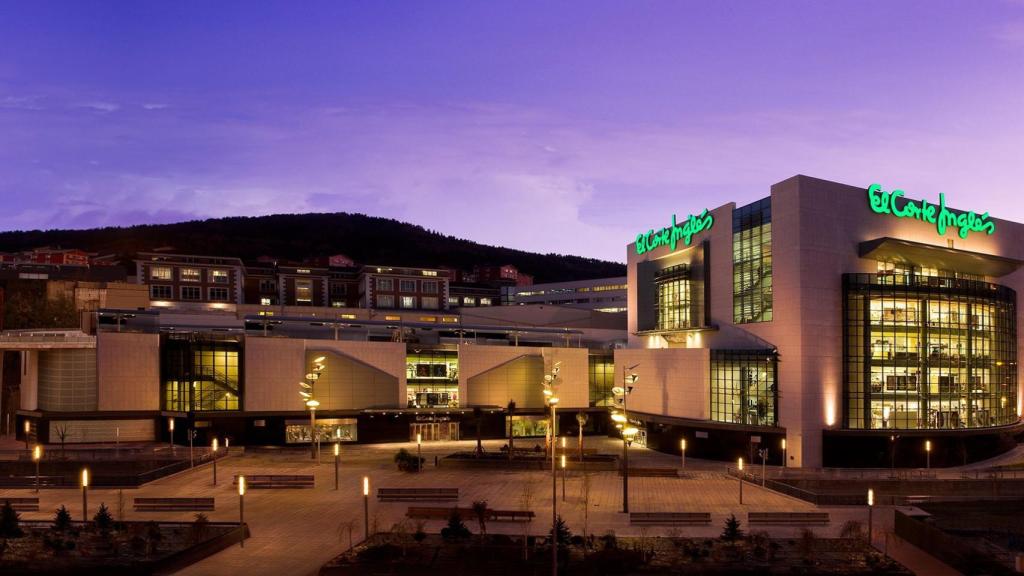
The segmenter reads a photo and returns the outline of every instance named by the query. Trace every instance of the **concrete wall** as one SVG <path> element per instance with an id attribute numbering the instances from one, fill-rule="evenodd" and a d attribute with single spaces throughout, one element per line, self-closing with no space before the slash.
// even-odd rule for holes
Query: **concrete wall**
<path id="1" fill-rule="evenodd" d="M 53 349 L 39 352 L 38 399 L 39 409 L 46 411 L 69 412 L 93 411 L 97 409 L 97 370 L 96 363 L 97 355 L 95 349 Z"/>
<path id="2" fill-rule="evenodd" d="M 154 419 L 134 420 L 55 420 L 49 422 L 49 438 L 52 445 L 60 442 L 58 431 L 59 427 L 65 426 L 67 433 L 65 442 L 69 444 L 80 443 L 121 442 L 146 442 L 155 440 L 155 423 Z"/>
<path id="3" fill-rule="evenodd" d="M 622 386 L 624 369 L 636 365 L 632 372 L 640 376 L 627 400 L 627 411 L 694 419 L 707 419 L 709 415 L 710 363 L 710 350 L 706 348 L 687 349 L 683 348 L 663 349 L 620 349 L 615 351 L 615 386 Z"/>
<path id="4" fill-rule="evenodd" d="M 34 350 L 25 350 L 20 352 L 21 359 L 20 406 L 21 410 L 38 410 L 38 364 L 39 352 Z"/>
<path id="5" fill-rule="evenodd" d="M 513 393 L 519 395 L 500 399 L 492 393 L 486 396 L 488 405 L 506 406 L 509 400 L 514 399 L 520 409 L 544 408 L 542 379 L 544 375 L 550 372 L 556 362 L 560 362 L 558 393 L 560 401 L 559 408 L 584 408 L 588 406 L 589 395 L 588 352 L 582 348 L 552 348 L 530 347 L 461 345 L 459 349 L 459 386 L 460 398 L 466 398 L 468 406 L 484 397 L 469 390 L 472 382 L 482 383 L 486 380 L 473 380 L 478 376 L 523 356 L 534 358 L 543 366 L 534 383 L 526 382 L 521 389 L 518 385 L 505 391 L 506 395 Z"/>
<path id="6" fill-rule="evenodd" d="M 160 368 L 159 335 L 155 334 L 100 332 L 97 336 L 97 341 L 98 411 L 159 410 L 161 406 L 160 397 Z"/>

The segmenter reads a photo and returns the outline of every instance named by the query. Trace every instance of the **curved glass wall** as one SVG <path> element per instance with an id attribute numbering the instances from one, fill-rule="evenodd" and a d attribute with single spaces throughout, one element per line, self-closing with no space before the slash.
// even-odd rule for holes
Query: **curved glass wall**
<path id="1" fill-rule="evenodd" d="M 711 420 L 753 426 L 776 426 L 778 421 L 778 402 L 777 357 L 773 350 L 711 350 L 711 373 L 710 406 Z"/>
<path id="2" fill-rule="evenodd" d="M 844 427 L 854 429 L 949 429 L 997 426 L 1016 422 L 1017 395 L 1015 291 L 1006 287 L 971 279 L 910 274 L 888 274 L 845 274 L 843 278 L 844 294 Z"/>

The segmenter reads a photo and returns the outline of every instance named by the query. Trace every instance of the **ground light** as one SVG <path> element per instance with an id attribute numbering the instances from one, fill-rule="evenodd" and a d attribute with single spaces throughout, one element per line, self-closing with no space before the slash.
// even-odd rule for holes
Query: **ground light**
<path id="1" fill-rule="evenodd" d="M 566 458 L 565 454 L 561 454 L 560 461 L 562 472 L 562 501 L 565 502 L 566 500 Z"/>
<path id="2" fill-rule="evenodd" d="M 80 481 L 82 493 L 83 513 L 83 523 L 88 521 L 87 513 L 88 509 L 87 497 L 89 484 L 89 472 L 87 468 L 82 468 Z"/>
<path id="3" fill-rule="evenodd" d="M 238 482 L 239 506 L 239 525 L 241 530 L 240 547 L 244 548 L 245 533 L 244 514 L 244 497 L 246 489 L 246 481 L 244 475 L 238 475 Z"/>
<path id="4" fill-rule="evenodd" d="M 783 467 L 788 467 L 788 456 L 787 443 L 786 438 L 781 438 L 781 447 L 784 455 L 783 460 Z"/>
<path id="5" fill-rule="evenodd" d="M 213 485 L 216 486 L 217 484 L 217 461 L 218 443 L 218 439 L 214 438 L 212 441 L 212 449 L 213 469 L 212 467 L 213 475 Z"/>
<path id="6" fill-rule="evenodd" d="M 925 440 L 926 462 L 926 469 L 930 469 L 930 457 L 932 445 L 930 440 Z"/>
<path id="7" fill-rule="evenodd" d="M 743 502 L 743 470 L 744 466 L 743 459 L 739 457 L 738 462 L 738 467 L 739 489 L 739 502 L 742 506 Z"/>
<path id="8" fill-rule="evenodd" d="M 335 486 L 335 490 L 339 490 L 339 471 L 340 449 L 340 443 L 335 441 L 333 450 L 334 452 Z"/>
<path id="9" fill-rule="evenodd" d="M 417 443 L 417 471 L 420 472 L 422 471 L 422 453 L 421 449 L 422 443 L 422 433 L 417 433 L 416 439 Z"/>
<path id="10" fill-rule="evenodd" d="M 685 438 L 680 440 L 681 460 L 681 468 L 685 470 L 686 462 L 686 454 L 687 442 Z"/>
<path id="11" fill-rule="evenodd" d="M 168 418 L 169 443 L 169 448 L 173 455 L 174 448 L 173 439 L 174 433 L 175 423 L 173 418 Z"/>
<path id="12" fill-rule="evenodd" d="M 40 462 L 42 455 L 42 445 L 36 445 L 33 450 L 32 457 L 35 463 L 36 472 L 35 485 L 35 491 L 38 495 L 40 486 Z"/>
<path id="13" fill-rule="evenodd" d="M 368 512 L 369 508 L 368 504 L 369 498 L 369 477 L 364 475 L 363 480 L 364 515 L 364 535 L 367 540 L 369 537 L 369 529 Z"/>
<path id="14" fill-rule="evenodd" d="M 23 426 L 24 434 L 25 448 L 27 452 L 29 449 L 30 421 L 26 419 Z"/>

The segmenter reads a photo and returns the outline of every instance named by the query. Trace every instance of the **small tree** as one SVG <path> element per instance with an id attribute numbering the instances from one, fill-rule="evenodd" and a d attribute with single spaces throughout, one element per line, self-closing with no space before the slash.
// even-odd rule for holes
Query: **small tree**
<path id="1" fill-rule="evenodd" d="M 721 539 L 728 542 L 735 542 L 735 541 L 743 538 L 743 532 L 740 527 L 740 522 L 732 513 L 726 521 L 724 529 L 721 535 Z"/>
<path id="2" fill-rule="evenodd" d="M 472 534 L 463 522 L 457 508 L 453 508 L 446 527 L 442 529 L 441 534 L 444 539 L 449 540 L 459 540 L 467 538 Z"/>
<path id="3" fill-rule="evenodd" d="M 65 459 L 65 447 L 66 439 L 68 435 L 69 429 L 67 424 L 61 424 L 54 427 L 60 441 L 61 447 L 61 459 Z"/>
<path id="4" fill-rule="evenodd" d="M 558 515 L 554 524 L 553 529 L 554 535 L 549 531 L 549 538 L 553 537 L 557 539 L 557 542 L 560 546 L 568 544 L 572 536 L 572 534 L 562 517 Z"/>
<path id="5" fill-rule="evenodd" d="M 97 529 L 102 533 L 108 533 L 113 526 L 114 520 L 109 510 L 105 505 L 105 503 L 102 503 L 97 513 L 93 516 L 93 521 Z"/>
<path id="6" fill-rule="evenodd" d="M 70 513 L 63 504 L 56 511 L 52 528 L 58 532 L 65 532 L 72 526 L 72 518 Z"/>
<path id="7" fill-rule="evenodd" d="M 0 510 L 0 538 L 6 539 L 9 538 L 18 538 L 22 537 L 24 533 L 20 527 L 20 515 L 14 509 L 8 499 Z"/>
<path id="8" fill-rule="evenodd" d="M 488 511 L 488 503 L 484 500 L 479 501 L 474 501 L 472 504 L 472 509 L 480 527 L 481 538 L 486 537 L 486 523 Z"/>
<path id="9" fill-rule="evenodd" d="M 423 459 L 410 453 L 410 452 L 402 447 L 394 457 L 394 461 L 399 469 L 406 472 L 418 472 L 422 467 Z"/>

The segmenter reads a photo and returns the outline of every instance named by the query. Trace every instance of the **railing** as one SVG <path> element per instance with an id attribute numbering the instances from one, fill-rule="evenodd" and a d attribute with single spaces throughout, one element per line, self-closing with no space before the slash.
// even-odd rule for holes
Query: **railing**
<path id="1" fill-rule="evenodd" d="M 862 494 L 825 494 L 817 493 L 806 490 L 765 477 L 762 484 L 762 477 L 749 472 L 741 472 L 733 468 L 728 468 L 727 473 L 731 476 L 738 478 L 742 475 L 744 481 L 754 485 L 761 485 L 770 490 L 811 503 L 817 506 L 853 506 L 866 504 L 866 496 Z"/>

